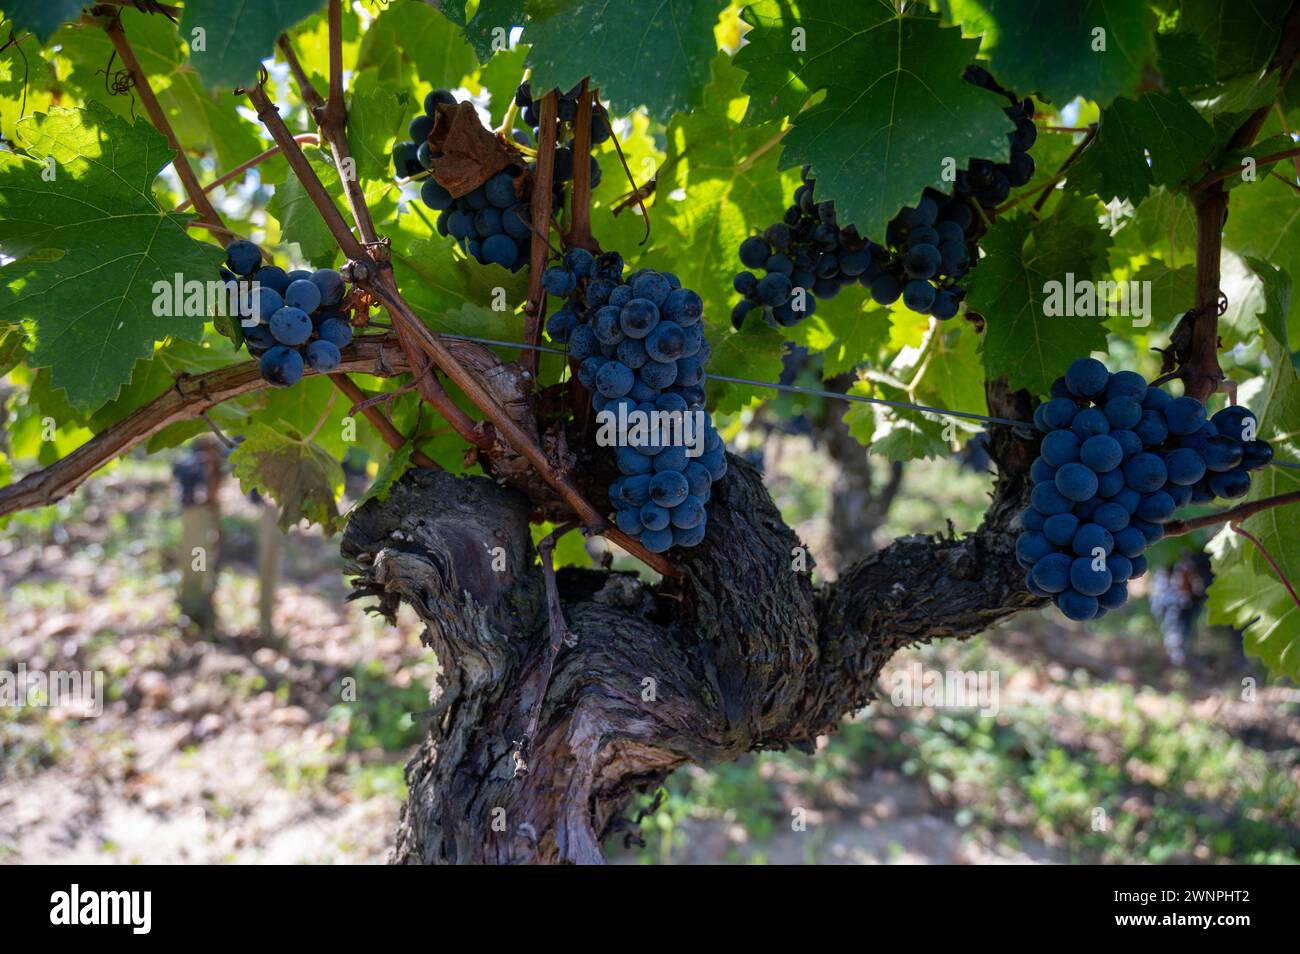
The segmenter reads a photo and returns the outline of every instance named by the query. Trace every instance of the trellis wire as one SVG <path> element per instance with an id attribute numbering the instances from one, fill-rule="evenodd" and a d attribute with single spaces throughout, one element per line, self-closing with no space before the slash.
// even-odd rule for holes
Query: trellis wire
<path id="1" fill-rule="evenodd" d="M 1036 427 L 1032 422 L 910 403 L 839 392 L 723 375 L 705 372 L 705 379 L 764 388 L 834 400 L 880 405 L 904 409 L 910 409 L 942 416 L 956 417 L 1016 427 Z M 532 350 L 564 356 L 567 352 L 561 349 L 519 342 L 504 341 L 443 332 L 438 332 L 441 336 L 449 339 L 507 348 Z M 1285 468 L 1300 469 L 1300 463 L 1287 461 L 1273 460 L 1272 465 Z"/>

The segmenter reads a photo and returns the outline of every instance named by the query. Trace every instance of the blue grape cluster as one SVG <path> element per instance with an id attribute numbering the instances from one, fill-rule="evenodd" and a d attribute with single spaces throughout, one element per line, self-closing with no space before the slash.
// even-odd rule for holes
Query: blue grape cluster
<path id="1" fill-rule="evenodd" d="M 261 376 L 274 387 L 289 387 L 301 380 L 306 366 L 322 374 L 336 370 L 341 362 L 340 349 L 352 341 L 352 328 L 344 303 L 347 288 L 339 272 L 333 269 L 287 271 L 272 264 L 263 264 L 263 251 L 251 241 L 238 240 L 228 245 L 223 279 L 233 286 L 245 345 L 250 355 L 260 358 Z"/>
<path id="2" fill-rule="evenodd" d="M 915 207 L 904 208 L 887 226 L 884 245 L 864 239 L 853 226 L 839 226 L 833 201 L 816 201 L 810 166 L 803 167 L 799 186 L 782 221 L 742 241 L 738 255 L 746 269 L 735 276 L 732 286 L 742 297 L 732 311 L 732 324 L 738 328 L 752 311 L 761 310 L 778 326 L 792 326 L 815 312 L 817 299 L 833 298 L 842 288 L 856 282 L 868 289 L 875 302 L 888 306 L 901 298 L 910 310 L 942 320 L 954 318 L 966 293 L 959 282 L 973 264 L 985 222 L 975 214 L 975 204 L 988 209 L 1005 201 L 1012 187 L 1028 184 L 1036 169 L 1028 151 L 1036 139 L 1032 100 L 1019 100 L 996 84 L 985 69 L 971 65 L 964 74 L 967 81 L 1003 95 L 1012 103 L 1003 110 L 1017 125 L 1009 135 L 1011 154 L 1006 164 L 977 159 L 957 174 L 952 196 L 928 187 Z M 765 272 L 761 278 L 751 269 Z"/>
<path id="3" fill-rule="evenodd" d="M 439 234 L 453 237 L 467 253 L 482 265 L 495 264 L 516 272 L 528 263 L 532 236 L 529 206 L 517 193 L 520 169 L 511 165 L 465 195 L 456 198 L 430 175 L 421 185 L 421 199 L 430 208 L 440 212 L 435 226 Z"/>
<path id="4" fill-rule="evenodd" d="M 1033 484 L 1029 507 L 1020 515 L 1023 528 L 1016 545 L 1017 560 L 1028 571 L 1027 586 L 1035 595 L 1051 597 L 1064 616 L 1079 621 L 1099 618 L 1128 600 L 1127 582 L 1146 573 L 1145 549 L 1163 537 L 1165 524 L 1187 503 L 1243 496 L 1250 488 L 1249 470 L 1263 466 L 1273 458 L 1270 444 L 1253 438 L 1257 423 L 1247 408 L 1227 407 L 1208 419 L 1204 404 L 1190 397 L 1174 398 L 1133 371 L 1109 372 L 1099 360 L 1079 358 L 1051 388 L 1051 399 L 1036 408 L 1033 421 L 1044 436 L 1029 475 Z"/>
<path id="5" fill-rule="evenodd" d="M 546 293 L 568 300 L 546 321 L 549 338 L 566 346 L 580 382 L 591 394 L 593 409 L 602 412 L 650 415 L 697 412 L 703 423 L 702 453 L 692 457 L 684 443 L 619 443 L 614 454 L 621 476 L 608 488 L 617 526 L 652 552 L 663 552 L 672 546 L 693 547 L 704 538 L 712 482 L 723 478 L 727 468 L 724 444 L 705 409 L 704 366 L 711 352 L 703 334 L 703 303 L 697 292 L 684 288 L 674 274 L 645 268 L 623 277 L 623 260 L 616 251 L 597 256 L 577 247 L 566 252 L 562 265 L 548 268 L 542 277 Z"/>
<path id="6" fill-rule="evenodd" d="M 462 249 L 482 265 L 495 264 L 515 272 L 527 265 L 532 234 L 528 201 L 521 193 L 525 187 L 520 166 L 510 165 L 470 192 L 455 197 L 431 173 L 432 163 L 444 154 L 432 149 L 429 138 L 433 131 L 437 110 L 442 107 L 454 107 L 458 102 L 448 90 L 434 89 L 424 100 L 424 113 L 412 119 L 408 131 L 414 141 L 399 142 L 392 151 L 395 173 L 401 177 L 424 176 L 420 190 L 421 201 L 439 214 L 435 225 L 440 235 L 453 237 Z"/>
<path id="7" fill-rule="evenodd" d="M 957 171 L 954 191 L 957 196 L 971 196 L 982 208 L 990 209 L 1006 201 L 1012 188 L 1026 185 L 1034 175 L 1035 163 L 1029 152 L 1037 139 L 1037 129 L 1033 121 L 1034 107 L 1031 99 L 1020 99 L 997 83 L 987 70 L 977 65 L 967 66 L 964 76 L 966 81 L 1005 97 L 1010 103 L 1002 112 L 1015 123 L 1016 129 L 1008 135 L 1011 155 L 1006 163 L 995 163 L 989 160 L 979 159 L 972 160 L 967 169 Z"/>
<path id="8" fill-rule="evenodd" d="M 751 270 L 740 271 L 733 280 L 733 288 L 743 296 L 732 310 L 732 324 L 738 329 L 749 314 L 759 308 L 778 325 L 789 328 L 815 312 L 817 299 L 831 299 L 846 285 L 861 281 L 868 286 L 873 275 L 879 274 L 884 258 L 884 250 L 863 238 L 853 226 L 839 227 L 833 202 L 817 202 L 814 195 L 815 180 L 810 177 L 810 166 L 803 166 L 801 183 L 782 221 L 768 227 L 762 234 L 748 237 L 740 245 L 739 256 L 744 267 L 765 272 L 760 278 Z"/>

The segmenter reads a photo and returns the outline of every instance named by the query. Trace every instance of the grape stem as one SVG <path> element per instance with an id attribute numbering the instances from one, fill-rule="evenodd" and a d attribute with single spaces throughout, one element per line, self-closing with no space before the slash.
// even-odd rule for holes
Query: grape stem
<path id="1" fill-rule="evenodd" d="M 1242 165 L 1238 164 L 1209 174 L 1197 183 L 1193 191 L 1198 191 L 1242 173 Z M 1256 167 L 1267 165 L 1287 158 L 1300 157 L 1300 146 L 1262 156 L 1255 160 Z"/>
<path id="2" fill-rule="evenodd" d="M 1048 184 L 1044 186 L 1033 207 L 1034 212 L 1041 212 L 1051 194 L 1053 186 L 1063 178 L 1071 166 L 1096 137 L 1098 128 L 1097 124 L 1090 124 L 1087 128 L 1083 137 L 1066 158 Z"/>
<path id="3" fill-rule="evenodd" d="M 331 393 L 321 414 L 316 423 L 304 439 L 304 443 L 309 444 L 313 442 L 316 436 L 327 421 L 338 395 L 338 391 L 336 390 Z"/>
<path id="4" fill-rule="evenodd" d="M 574 158 L 570 226 L 565 238 L 567 247 L 580 247 L 598 255 L 601 249 L 591 232 L 591 212 L 590 205 L 592 188 L 590 159 L 591 147 L 591 133 L 594 93 L 588 93 L 587 82 L 584 78 L 579 96 L 575 121 L 572 151 Z"/>
<path id="5" fill-rule="evenodd" d="M 1286 119 L 1285 111 L 1282 107 L 1280 101 L 1275 101 L 1273 104 L 1278 116 L 1279 122 L 1286 136 L 1293 139 L 1292 131 Z M 1292 164 L 1296 174 L 1297 179 L 1300 179 L 1300 155 L 1292 156 Z M 1290 185 L 1300 188 L 1296 183 L 1279 176 L 1282 180 Z M 1270 170 L 1275 176 L 1276 170 Z"/>
<path id="6" fill-rule="evenodd" d="M 354 382 L 345 374 L 335 372 L 329 376 L 340 391 L 354 403 L 350 413 L 354 414 L 358 410 L 365 415 L 388 446 L 395 450 L 399 450 L 409 442 L 394 425 L 386 413 L 378 407 L 363 404 L 370 397 Z M 412 450 L 411 461 L 418 467 L 436 470 L 442 469 L 437 463 L 417 448 Z"/>
<path id="7" fill-rule="evenodd" d="M 638 186 L 622 150 L 618 136 L 613 131 L 611 126 L 611 134 L 610 139 L 614 145 L 622 167 L 632 188 L 631 195 L 640 209 L 646 226 L 645 235 L 639 244 L 644 246 L 651 236 L 651 218 L 645 203 L 646 188 Z"/>
<path id="8" fill-rule="evenodd" d="M 1258 538 L 1241 527 L 1238 522 L 1234 521 L 1229 526 L 1234 532 L 1250 541 L 1258 549 L 1270 566 L 1276 576 L 1296 605 L 1300 608 L 1300 599 L 1287 577 L 1268 550 Z"/>
<path id="9" fill-rule="evenodd" d="M 1164 525 L 1165 536 L 1173 536 L 1182 535 L 1206 527 L 1218 525 L 1224 522 L 1236 523 L 1262 511 L 1277 507 L 1300 502 L 1300 490 L 1244 503 L 1235 507 L 1202 516 L 1169 522 Z"/>
<path id="10" fill-rule="evenodd" d="M 551 90 L 540 101 L 538 136 L 538 151 L 533 181 L 530 214 L 533 232 L 530 249 L 530 276 L 528 298 L 525 307 L 525 342 L 534 345 L 540 343 L 546 304 L 542 281 L 550 251 L 548 236 L 552 210 L 557 118 L 557 93 Z M 538 352 L 526 349 L 521 353 L 520 364 L 533 383 L 537 382 L 538 364 Z"/>
<path id="11" fill-rule="evenodd" d="M 350 230 L 302 150 L 284 123 L 276 107 L 268 100 L 264 87 L 260 84 L 246 91 L 260 119 L 282 151 L 290 167 L 313 202 L 330 232 L 348 259 L 355 262 L 370 261 L 371 256 Z M 456 405 L 432 376 L 422 376 L 421 396 L 440 412 L 463 438 L 483 450 L 491 446 L 491 435 L 485 433 Z M 427 359 L 415 349 L 408 330 L 395 321 L 400 341 L 412 347 L 407 360 L 413 369 L 422 372 L 427 365 Z M 322 126 L 322 136 L 330 133 Z"/>
<path id="12" fill-rule="evenodd" d="M 223 246 L 228 245 L 237 235 L 226 227 L 220 215 L 208 200 L 207 192 L 229 181 L 281 150 L 279 145 L 251 159 L 204 188 L 200 184 L 181 148 L 175 133 L 157 100 L 121 25 L 120 11 L 114 11 L 114 16 L 105 29 L 123 62 L 133 74 L 134 84 L 154 125 L 166 138 L 174 153 L 173 163 L 186 194 L 186 200 L 176 210 L 181 211 L 192 206 L 199 210 L 201 217 L 190 224 L 199 224 L 214 232 Z M 381 423 L 387 423 L 382 413 L 366 414 L 370 421 L 382 430 Z M 330 376 L 338 388 L 340 380 L 347 380 L 345 374 L 337 373 Z M 295 142 L 318 138 L 314 136 L 295 137 Z M 201 415 L 206 419 L 206 410 Z"/>
<path id="13" fill-rule="evenodd" d="M 761 157 L 781 143 L 792 127 L 787 126 L 763 143 L 752 152 L 737 166 L 736 174 L 741 175 L 748 171 Z"/>
<path id="14" fill-rule="evenodd" d="M 268 387 L 257 361 L 244 361 L 199 375 L 180 374 L 173 386 L 123 419 L 102 430 L 84 444 L 51 465 L 31 473 L 11 485 L 0 488 L 0 515 L 55 503 L 68 495 L 108 462 L 123 455 L 172 424 L 198 419 L 219 404 Z M 410 369 L 394 335 L 361 336 L 342 350 L 342 360 L 335 374 L 362 373 L 386 378 L 406 373 Z M 306 375 L 317 373 L 307 368 Z"/>
<path id="15" fill-rule="evenodd" d="M 1275 178 L 1294 191 L 1300 193 L 1300 184 L 1287 178 L 1279 173 L 1275 170 L 1269 170 L 1269 175 Z"/>
<path id="16" fill-rule="evenodd" d="M 228 230 L 202 188 L 157 97 L 123 29 L 120 17 L 120 10 L 114 9 L 104 29 L 116 52 L 132 76 L 134 86 L 153 125 L 165 138 L 173 154 L 173 166 L 187 195 L 201 218 L 216 235 L 224 248 L 234 240 L 236 234 Z"/>
<path id="17" fill-rule="evenodd" d="M 509 136 L 511 132 L 518 107 L 515 98 L 511 97 L 501 123 L 496 131 L 500 135 Z M 527 83 L 531 74 L 531 68 L 525 68 L 522 76 L 520 85 Z"/>

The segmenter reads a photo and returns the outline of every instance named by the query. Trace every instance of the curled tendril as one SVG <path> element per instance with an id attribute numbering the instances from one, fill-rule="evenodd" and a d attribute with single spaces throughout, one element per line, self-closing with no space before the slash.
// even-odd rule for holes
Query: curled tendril
<path id="1" fill-rule="evenodd" d="M 134 93 L 135 79 L 130 70 L 125 68 L 114 71 L 113 66 L 117 55 L 114 49 L 105 68 L 95 72 L 105 75 L 105 89 L 111 95 L 129 95 L 131 100 L 131 116 L 133 123 L 136 119 L 135 110 L 135 97 Z"/>

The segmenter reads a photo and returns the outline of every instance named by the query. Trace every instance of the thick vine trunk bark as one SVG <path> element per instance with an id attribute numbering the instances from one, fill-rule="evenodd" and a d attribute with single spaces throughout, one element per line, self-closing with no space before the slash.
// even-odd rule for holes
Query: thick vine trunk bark
<path id="1" fill-rule="evenodd" d="M 603 839 L 631 825 L 624 813 L 628 800 L 684 763 L 720 763 L 756 749 L 812 746 L 816 737 L 871 700 L 877 673 L 898 648 L 939 637 L 971 635 L 1038 601 L 1027 593 L 1014 558 L 1014 517 L 1025 496 L 1023 449 L 1010 435 L 993 449 L 1015 463 L 1000 480 L 985 525 L 967 537 L 908 537 L 862 560 L 821 591 L 811 583 L 812 560 L 781 519 L 754 469 L 736 458 L 709 505 L 710 531 L 704 543 L 679 557 L 683 580 L 647 585 L 632 574 L 562 568 L 557 576 L 563 611 L 577 643 L 559 654 L 530 751 L 519 751 L 539 685 L 547 641 L 544 586 L 529 535 L 529 503 L 522 495 L 486 479 L 415 470 L 405 476 L 383 504 L 373 500 L 353 516 L 342 549 L 356 570 L 357 597 L 377 597 L 379 610 L 391 616 L 402 601 L 419 613 L 444 674 L 429 714 L 429 735 L 407 767 L 408 794 L 391 859 L 403 863 L 600 863 Z"/>

